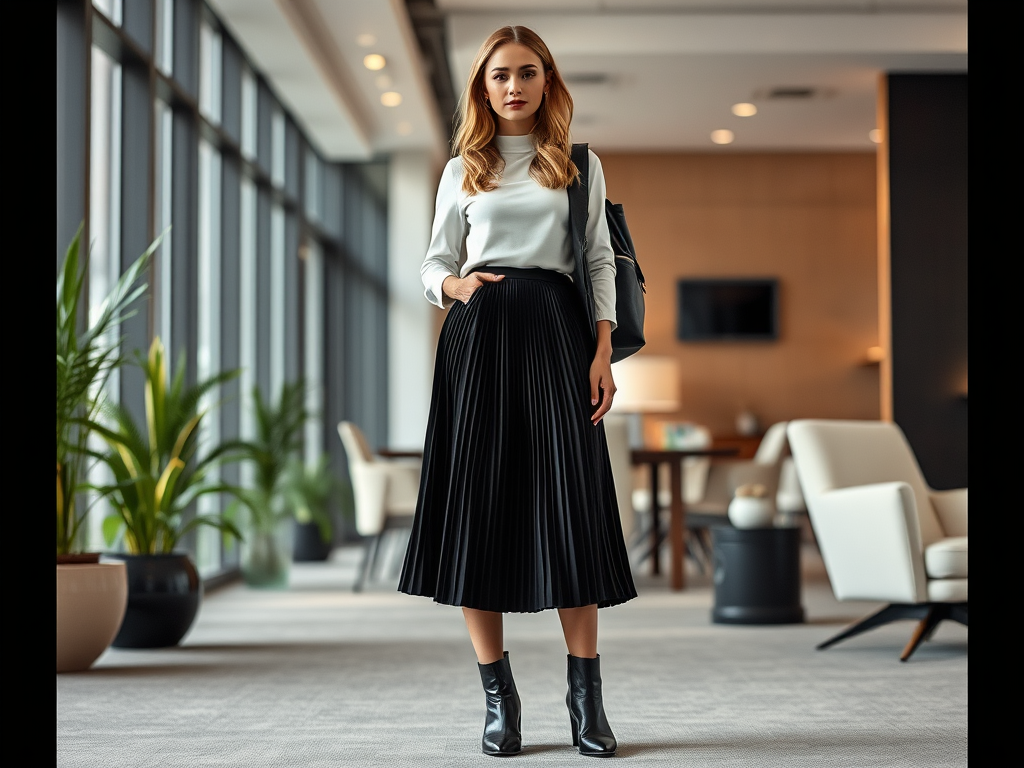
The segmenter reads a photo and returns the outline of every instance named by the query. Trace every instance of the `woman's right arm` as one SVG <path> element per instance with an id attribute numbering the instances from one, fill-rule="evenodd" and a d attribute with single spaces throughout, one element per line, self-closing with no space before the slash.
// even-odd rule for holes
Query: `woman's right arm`
<path id="1" fill-rule="evenodd" d="M 430 242 L 421 269 L 421 276 L 427 300 L 444 309 L 452 304 L 451 294 L 446 295 L 443 286 L 448 278 L 459 279 L 459 264 L 466 232 L 464 215 L 459 204 L 459 180 L 457 171 L 461 166 L 460 158 L 454 158 L 447 163 L 440 179 L 435 205 L 435 211 Z"/>
<path id="2" fill-rule="evenodd" d="M 459 203 L 459 194 L 461 162 L 456 158 L 449 161 L 445 168 L 439 183 L 431 239 L 425 259 L 421 267 L 421 276 L 427 300 L 442 308 L 447 308 L 455 299 L 467 303 L 472 295 L 483 283 L 500 281 L 503 277 L 484 272 L 473 272 L 465 278 L 459 278 L 459 262 L 461 258 L 466 231 L 465 217 Z"/>

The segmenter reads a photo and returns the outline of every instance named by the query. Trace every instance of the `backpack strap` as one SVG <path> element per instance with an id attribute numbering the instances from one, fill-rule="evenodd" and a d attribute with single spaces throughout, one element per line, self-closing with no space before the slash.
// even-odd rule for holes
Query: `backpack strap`
<path id="1" fill-rule="evenodd" d="M 569 209 L 569 227 L 574 257 L 573 281 L 586 310 L 591 334 L 596 338 L 595 309 L 591 279 L 587 263 L 586 254 L 588 245 L 586 235 L 589 213 L 589 148 L 587 143 L 573 143 L 571 153 L 571 158 L 579 172 L 577 179 L 568 187 Z"/>

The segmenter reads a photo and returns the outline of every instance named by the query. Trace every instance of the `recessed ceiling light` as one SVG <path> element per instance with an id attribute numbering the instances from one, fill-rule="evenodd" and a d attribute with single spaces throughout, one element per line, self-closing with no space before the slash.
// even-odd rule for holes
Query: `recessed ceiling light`
<path id="1" fill-rule="evenodd" d="M 393 91 L 388 91 L 381 94 L 381 104 L 388 107 L 394 107 L 400 105 L 402 102 L 402 97 L 400 93 Z"/>
<path id="2" fill-rule="evenodd" d="M 412 133 L 413 129 L 413 125 L 408 121 L 400 121 L 396 126 L 396 131 L 399 135 L 406 136 Z"/>
<path id="3" fill-rule="evenodd" d="M 882 134 L 880 129 L 876 128 L 869 131 L 868 136 L 871 141 L 876 144 L 881 143 L 882 139 Z"/>
<path id="4" fill-rule="evenodd" d="M 392 85 L 392 78 L 388 75 L 383 73 L 378 75 L 377 75 L 374 81 L 377 87 L 383 90 L 389 89 Z"/>
<path id="5" fill-rule="evenodd" d="M 719 129 L 711 132 L 711 139 L 715 144 L 723 145 L 732 143 L 734 139 L 734 134 L 731 130 L 725 129 Z"/>
<path id="6" fill-rule="evenodd" d="M 356 41 L 359 46 L 364 47 L 370 47 L 377 43 L 377 37 L 371 33 L 364 33 L 357 36 Z"/>
<path id="7" fill-rule="evenodd" d="M 381 54 L 369 54 L 363 58 L 363 63 L 366 68 L 373 71 L 382 70 L 386 65 L 386 60 Z"/>
<path id="8" fill-rule="evenodd" d="M 754 104 L 750 103 L 737 103 L 732 106 L 731 110 L 734 115 L 742 117 L 747 117 L 756 115 L 758 110 Z"/>

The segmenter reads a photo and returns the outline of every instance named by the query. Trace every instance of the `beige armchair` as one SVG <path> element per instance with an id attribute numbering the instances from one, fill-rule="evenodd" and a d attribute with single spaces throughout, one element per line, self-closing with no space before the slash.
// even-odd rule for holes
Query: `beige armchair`
<path id="1" fill-rule="evenodd" d="M 355 503 L 356 529 L 361 536 L 367 537 L 367 545 L 359 575 L 353 587 L 353 591 L 361 591 L 371 576 L 378 558 L 382 539 L 392 530 L 411 527 L 416 507 L 421 464 L 419 460 L 403 459 L 387 460 L 372 453 L 361 430 L 353 422 L 343 421 L 338 424 L 338 431 L 347 455 Z"/>
<path id="2" fill-rule="evenodd" d="M 789 424 L 788 437 L 816 537 L 836 599 L 882 601 L 888 605 L 819 645 L 820 649 L 895 620 L 912 619 L 919 621 L 899 659 L 906 661 L 924 639 L 946 618 L 968 625 L 967 520 L 967 488 L 936 492 L 927 485 L 907 440 L 896 424 L 872 421 L 798 420 Z"/>

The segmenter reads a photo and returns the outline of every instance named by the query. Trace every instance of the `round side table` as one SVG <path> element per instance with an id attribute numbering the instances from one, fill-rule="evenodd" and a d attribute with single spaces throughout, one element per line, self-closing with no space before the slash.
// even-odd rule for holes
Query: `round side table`
<path id="1" fill-rule="evenodd" d="M 714 526 L 712 530 L 714 569 L 714 604 L 711 621 L 723 624 L 783 624 L 804 622 L 804 612 L 801 601 L 800 556 L 800 528 L 739 529 L 729 526 Z"/>

